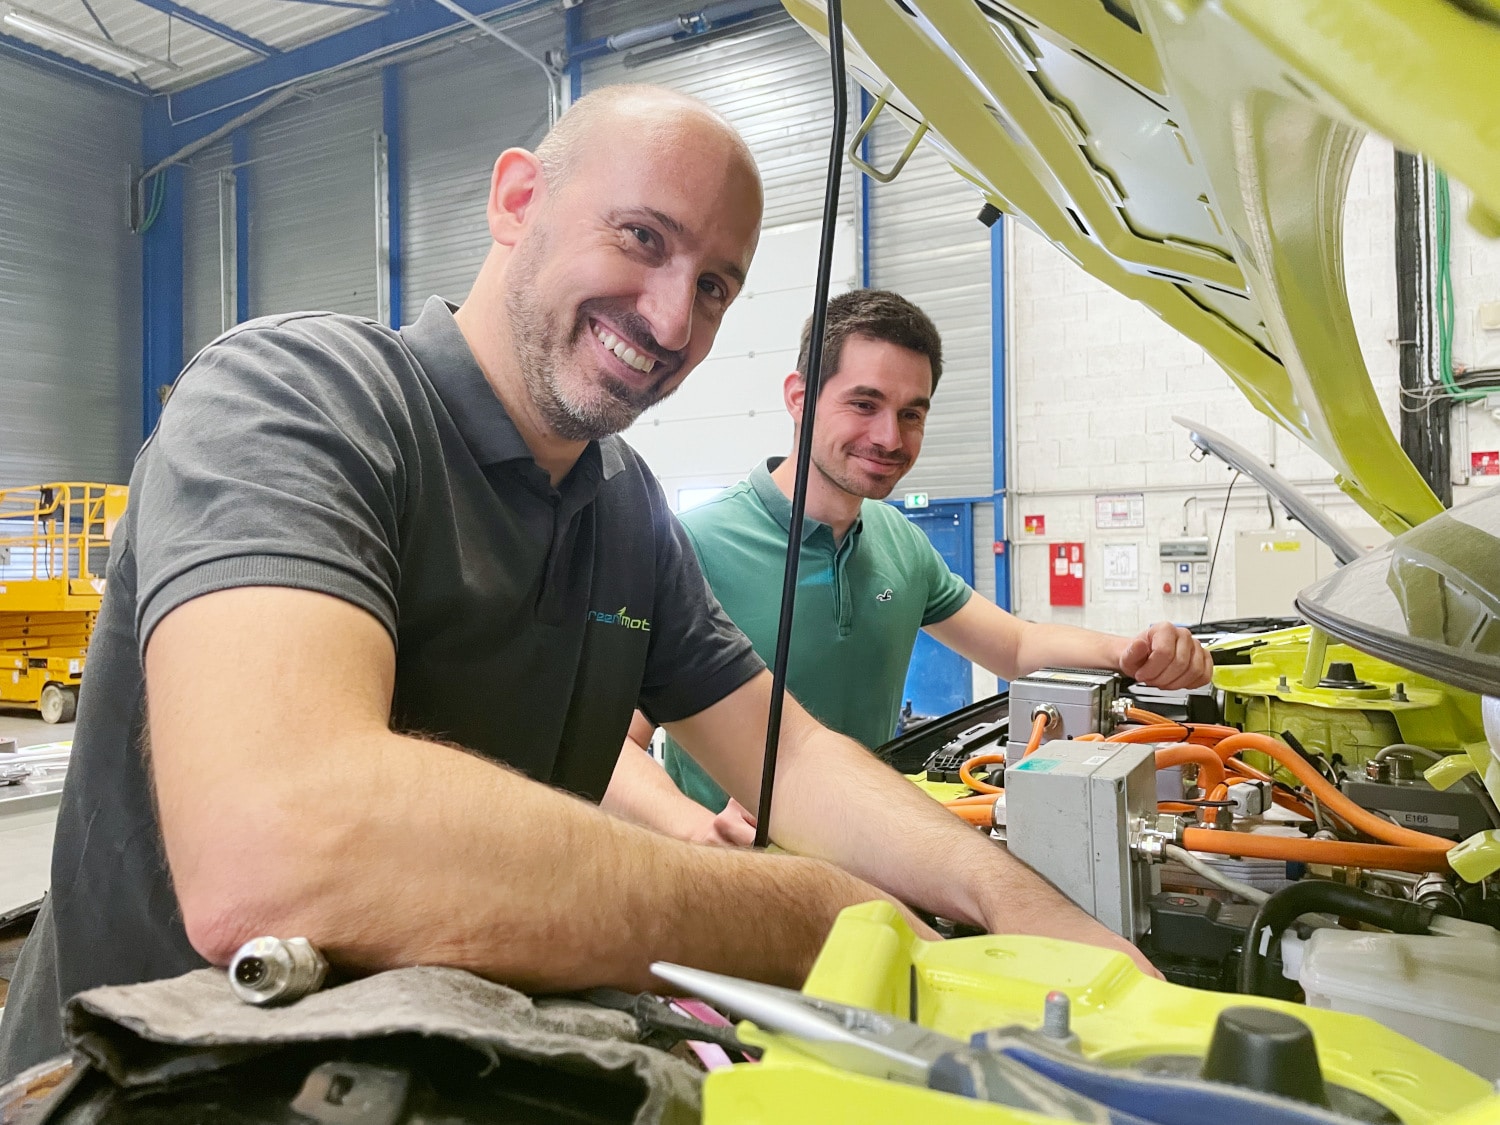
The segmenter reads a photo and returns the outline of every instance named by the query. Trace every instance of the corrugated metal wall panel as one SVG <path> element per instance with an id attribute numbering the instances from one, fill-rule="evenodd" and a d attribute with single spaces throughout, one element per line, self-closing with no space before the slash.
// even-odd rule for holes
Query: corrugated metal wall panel
<path id="1" fill-rule="evenodd" d="M 372 316 L 377 315 L 375 140 L 382 127 L 381 77 L 376 72 L 302 102 L 291 103 L 251 127 L 250 316 L 312 309 Z"/>
<path id="2" fill-rule="evenodd" d="M 507 146 L 536 147 L 548 127 L 548 86 L 539 69 L 494 40 L 483 37 L 403 67 L 401 117 L 404 158 L 400 175 L 402 207 L 403 324 L 413 321 L 427 298 L 435 293 L 459 303 L 464 299 L 491 244 L 485 217 L 490 172 L 497 157 Z M 544 18 L 504 26 L 504 32 L 537 53 L 562 41 L 561 19 L 553 12 Z"/>
<path id="3" fill-rule="evenodd" d="M 973 510 L 974 569 L 975 573 L 974 590 L 991 600 L 995 600 L 996 588 L 995 557 L 993 551 L 993 545 L 996 537 L 994 529 L 995 513 L 994 504 L 974 504 Z"/>
<path id="4" fill-rule="evenodd" d="M 633 66 L 626 66 L 627 54 L 608 55 L 585 65 L 584 92 L 614 83 L 651 83 L 678 89 L 700 98 L 720 112 L 737 127 L 754 153 L 765 185 L 766 205 L 764 227 L 821 219 L 833 104 L 827 54 L 788 16 L 737 35 L 729 35 Z M 642 5 L 632 26 L 659 21 L 673 12 L 659 5 Z M 842 184 L 841 214 L 854 213 L 854 176 L 846 171 Z M 610 24 L 620 22 L 620 10 L 609 13 Z"/>
<path id="5" fill-rule="evenodd" d="M 0 66 L 0 338 L 0 486 L 58 480 L 124 481 L 140 440 L 141 242 L 128 226 L 129 172 L 140 163 L 141 101 L 5 57 Z"/>
<path id="6" fill-rule="evenodd" d="M 873 286 L 895 290 L 921 307 L 935 321 L 944 342 L 944 370 L 928 422 L 922 455 L 901 489 L 927 491 L 934 497 L 990 495 L 993 486 L 990 335 L 991 325 L 990 234 L 976 217 L 984 201 L 929 145 L 923 144 L 893 183 L 871 185 L 871 279 Z M 901 123 L 881 118 L 872 137 L 873 162 L 877 168 L 890 168 L 911 136 Z"/>
<path id="7" fill-rule="evenodd" d="M 183 353 L 184 363 L 228 327 L 222 323 L 222 289 L 220 227 L 220 173 L 228 169 L 232 161 L 230 142 L 226 139 L 199 153 L 186 168 L 184 190 Z M 233 271 L 232 257 L 222 265 Z"/>

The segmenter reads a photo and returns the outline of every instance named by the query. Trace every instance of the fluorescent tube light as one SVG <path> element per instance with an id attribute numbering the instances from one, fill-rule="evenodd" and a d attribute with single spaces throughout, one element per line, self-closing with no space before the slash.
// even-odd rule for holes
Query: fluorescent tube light
<path id="1" fill-rule="evenodd" d="M 177 69 L 172 65 L 122 46 L 117 45 L 45 16 L 21 9 L 11 7 L 3 15 L 3 23 L 49 43 L 67 46 L 101 61 L 128 71 L 155 68 Z"/>

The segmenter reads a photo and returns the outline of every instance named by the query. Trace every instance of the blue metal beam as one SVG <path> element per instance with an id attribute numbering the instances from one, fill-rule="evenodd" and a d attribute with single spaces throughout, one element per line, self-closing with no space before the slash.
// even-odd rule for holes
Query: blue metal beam
<path id="1" fill-rule="evenodd" d="M 185 7 L 174 0 L 137 0 L 144 5 L 237 46 L 265 57 L 280 54 L 277 49 L 210 17 Z"/>
<path id="2" fill-rule="evenodd" d="M 0 34 L 0 48 L 42 64 L 109 87 L 145 97 L 150 96 L 150 91 L 145 85 L 95 68 L 89 65 L 5 34 Z"/>
<path id="3" fill-rule="evenodd" d="M 152 432 L 161 411 L 160 389 L 173 383 L 183 364 L 184 167 L 175 165 L 158 174 L 166 179 L 163 201 L 149 230 L 143 235 L 142 276 L 143 356 L 141 385 L 143 438 Z M 152 99 L 143 116 L 143 153 L 148 165 L 171 153 L 171 133 L 162 99 Z"/>
<path id="4" fill-rule="evenodd" d="M 249 129 L 242 127 L 231 133 L 231 157 L 234 167 L 236 213 L 235 218 L 236 324 L 250 319 L 250 269 L 252 258 L 250 243 L 251 187 L 250 178 L 250 144 Z"/>
<path id="5" fill-rule="evenodd" d="M 861 287 L 870 289 L 872 282 L 872 224 L 870 220 L 871 194 L 871 178 L 861 171 L 859 177 L 860 204 L 859 209 L 860 265 Z M 859 102 L 861 123 L 868 117 L 873 104 L 869 93 L 861 85 Z M 871 157 L 871 136 L 867 133 L 860 143 L 860 158 L 869 164 Z"/>
<path id="6" fill-rule="evenodd" d="M 355 0 L 285 0 L 289 2 L 302 3 L 317 6 L 349 9 L 384 13 L 390 11 L 389 7 L 376 4 L 360 3 Z"/>
<path id="7" fill-rule="evenodd" d="M 583 25 L 583 15 L 582 4 L 564 10 L 564 56 L 566 60 L 566 75 L 569 82 L 569 106 L 582 96 L 582 70 L 581 61 L 574 59 L 574 50 L 581 41 Z"/>
<path id="8" fill-rule="evenodd" d="M 1007 371 L 1005 241 L 1007 218 L 1001 214 L 990 228 L 991 264 L 991 325 L 992 411 L 992 470 L 994 510 L 994 550 L 996 603 L 1007 611 L 1012 605 L 1010 558 L 1011 545 L 1006 539 L 1008 500 L 1007 454 L 1009 431 L 1007 413 L 1006 376 Z"/>
<path id="9" fill-rule="evenodd" d="M 404 160 L 400 109 L 402 77 L 399 65 L 391 64 L 382 70 L 383 129 L 386 139 L 387 169 L 388 261 L 391 326 L 398 328 L 403 323 L 404 269 L 402 246 L 401 174 Z"/>
<path id="10" fill-rule="evenodd" d="M 306 78 L 469 26 L 435 3 L 425 3 L 396 9 L 382 19 L 368 21 L 167 96 L 177 146 L 189 143 L 250 108 L 250 103 L 275 90 Z M 517 13 L 551 4 L 555 0 L 458 0 L 465 8 L 481 18 Z"/>

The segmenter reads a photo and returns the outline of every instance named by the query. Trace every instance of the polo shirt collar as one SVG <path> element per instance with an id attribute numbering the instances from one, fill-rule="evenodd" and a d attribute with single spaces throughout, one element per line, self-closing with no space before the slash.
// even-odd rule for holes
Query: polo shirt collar
<path id="1" fill-rule="evenodd" d="M 792 508 L 790 499 L 783 493 L 770 474 L 786 460 L 782 457 L 772 457 L 756 465 L 749 477 L 749 481 L 757 496 L 770 515 L 789 536 L 790 531 Z M 821 529 L 831 545 L 834 539 L 831 526 L 804 514 L 802 537 L 804 544 Z M 862 518 L 857 518 L 845 541 L 849 542 L 862 532 Z"/>
<path id="2" fill-rule="evenodd" d="M 485 377 L 453 316 L 458 307 L 438 296 L 430 296 L 414 324 L 403 327 L 401 333 L 442 400 L 470 451 L 481 466 L 517 461 L 536 462 L 505 407 Z M 589 444 L 568 479 L 609 479 L 626 468 L 619 438 L 613 437 Z"/>

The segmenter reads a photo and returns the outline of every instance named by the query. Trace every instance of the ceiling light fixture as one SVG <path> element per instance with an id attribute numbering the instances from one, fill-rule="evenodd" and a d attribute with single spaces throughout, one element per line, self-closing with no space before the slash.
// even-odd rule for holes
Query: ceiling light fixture
<path id="1" fill-rule="evenodd" d="M 9 7 L 3 17 L 3 23 L 48 43 L 65 46 L 127 71 L 155 68 L 177 69 L 172 64 L 107 41 L 48 17 L 19 8 Z"/>

